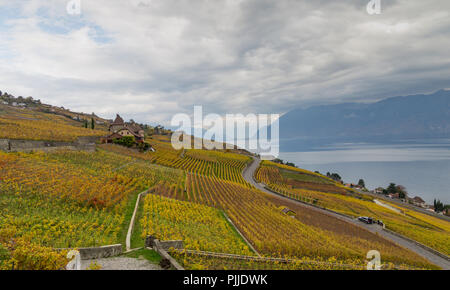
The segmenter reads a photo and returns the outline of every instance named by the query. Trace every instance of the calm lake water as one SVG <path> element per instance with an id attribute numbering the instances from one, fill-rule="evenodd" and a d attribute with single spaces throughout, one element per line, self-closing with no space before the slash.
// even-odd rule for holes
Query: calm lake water
<path id="1" fill-rule="evenodd" d="M 337 172 L 345 182 L 357 183 L 360 178 L 364 178 L 367 188 L 372 189 L 379 186 L 386 187 L 391 182 L 405 186 L 412 197 L 419 195 L 428 203 L 432 204 L 434 198 L 439 199 L 446 204 L 450 204 L 450 140 L 440 140 L 435 143 L 403 142 L 399 144 L 384 145 L 363 143 L 337 144 L 313 148 L 299 152 L 280 152 L 280 158 L 294 163 L 299 167 L 314 171 L 318 171 L 324 174 L 328 172 Z"/>

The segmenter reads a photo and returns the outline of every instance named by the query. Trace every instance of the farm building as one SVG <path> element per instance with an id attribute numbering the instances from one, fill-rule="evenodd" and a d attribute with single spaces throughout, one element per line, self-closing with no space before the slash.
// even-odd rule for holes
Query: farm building
<path id="1" fill-rule="evenodd" d="M 140 143 L 144 141 L 144 131 L 138 124 L 134 123 L 127 123 L 117 114 L 116 118 L 113 123 L 110 124 L 109 129 L 110 135 L 101 139 L 103 143 L 112 143 L 113 140 L 120 139 L 124 137 L 129 136 L 134 137 L 136 142 Z"/>

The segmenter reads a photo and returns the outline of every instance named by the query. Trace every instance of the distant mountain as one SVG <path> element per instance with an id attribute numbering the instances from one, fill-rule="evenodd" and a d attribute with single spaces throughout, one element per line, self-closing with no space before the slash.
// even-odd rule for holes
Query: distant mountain
<path id="1" fill-rule="evenodd" d="M 289 112 L 280 118 L 280 149 L 285 152 L 298 150 L 306 147 L 339 142 L 370 142 L 387 143 L 404 139 L 450 138 L 450 91 L 441 90 L 429 95 L 414 95 L 389 98 L 375 103 L 366 104 L 358 103 L 347 103 L 335 105 L 316 106 L 304 109 L 297 109 Z"/>

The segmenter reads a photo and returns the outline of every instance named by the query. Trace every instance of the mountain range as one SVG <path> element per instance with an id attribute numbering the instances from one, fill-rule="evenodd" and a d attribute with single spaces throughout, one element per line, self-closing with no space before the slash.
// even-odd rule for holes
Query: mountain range
<path id="1" fill-rule="evenodd" d="M 334 105 L 326 105 L 295 109 L 283 115 L 280 119 L 280 151 L 290 152 L 325 144 L 338 143 L 362 142 L 390 143 L 410 139 L 427 139 L 450 138 L 450 90 L 440 90 L 435 93 L 393 97 L 372 103 L 345 103 Z"/>

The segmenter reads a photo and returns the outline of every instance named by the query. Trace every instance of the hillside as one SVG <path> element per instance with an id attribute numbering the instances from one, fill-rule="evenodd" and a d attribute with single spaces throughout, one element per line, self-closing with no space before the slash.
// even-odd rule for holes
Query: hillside
<path id="1" fill-rule="evenodd" d="M 335 105 L 316 106 L 304 109 L 296 109 L 287 113 L 280 118 L 281 151 L 285 152 L 298 150 L 302 146 L 324 144 L 336 142 L 385 142 L 404 139 L 450 138 L 450 90 L 441 90 L 429 95 L 414 95 L 389 98 L 375 103 L 347 103 Z"/>
<path id="2" fill-rule="evenodd" d="M 132 213 L 139 193 L 147 192 L 138 205 L 137 217 L 131 239 L 132 248 L 143 248 L 145 236 L 152 235 L 162 240 L 183 240 L 186 250 L 280 259 L 289 259 L 290 262 L 282 264 L 267 260 L 249 263 L 238 260 L 195 256 L 182 252 L 173 254 L 186 269 L 339 269 L 343 268 L 360 269 L 365 268 L 367 251 L 374 249 L 380 250 L 386 266 L 402 269 L 422 268 L 433 269 L 438 268 L 419 255 L 361 227 L 308 208 L 304 208 L 272 197 L 254 187 L 242 175 L 253 159 L 247 152 L 239 150 L 173 150 L 169 135 L 151 135 L 145 139 L 156 151 L 141 152 L 135 149 L 111 144 L 97 145 L 95 152 L 72 151 L 62 150 L 49 153 L 0 153 L 0 252 L 5 252 L 0 260 L 0 269 L 9 269 L 13 266 L 20 269 L 59 269 L 67 263 L 64 251 L 58 252 L 53 248 L 93 247 L 120 243 L 124 247 Z M 276 190 L 304 201 L 353 215 L 370 213 L 382 217 L 394 231 L 417 234 L 411 236 L 447 254 L 448 225 L 439 224 L 432 220 L 420 221 L 423 217 L 402 217 L 372 206 L 370 198 L 353 192 L 320 175 L 299 169 L 265 162 L 255 176 Z M 82 128 L 79 122 L 67 117 L 30 108 L 17 108 L 8 104 L 2 106 L 0 125 L 9 128 L 12 124 L 22 131 L 33 128 L 24 138 L 43 139 L 52 138 L 69 139 L 85 133 L 105 135 L 105 131 Z M 16 138 L 14 130 L 3 130 L 4 138 Z M 288 207 L 294 215 L 284 212 Z M 427 227 L 426 231 L 417 230 Z"/>
<path id="3" fill-rule="evenodd" d="M 366 195 L 345 187 L 339 183 L 319 174 L 296 168 L 283 165 L 265 160 L 258 169 L 256 176 L 257 180 L 264 183 L 272 190 L 280 194 L 302 202 L 325 208 L 353 218 L 361 216 L 369 216 L 383 221 L 388 229 L 408 237 L 445 254 L 450 256 L 450 249 L 448 241 L 450 237 L 450 223 L 441 219 L 407 209 L 401 206 L 397 206 L 403 214 L 386 208 L 375 203 L 372 196 Z"/>
<path id="4" fill-rule="evenodd" d="M 100 136 L 105 135 L 109 121 L 92 114 L 91 115 L 73 112 L 67 109 L 44 104 L 37 100 L 30 98 L 25 99 L 21 97 L 16 98 L 5 93 L 0 96 L 0 139 L 15 139 L 34 140 L 57 141 L 74 141 L 77 137 L 86 136 Z M 91 123 L 94 119 L 94 130 L 91 129 Z M 89 123 L 89 128 L 85 128 L 85 122 Z"/>

